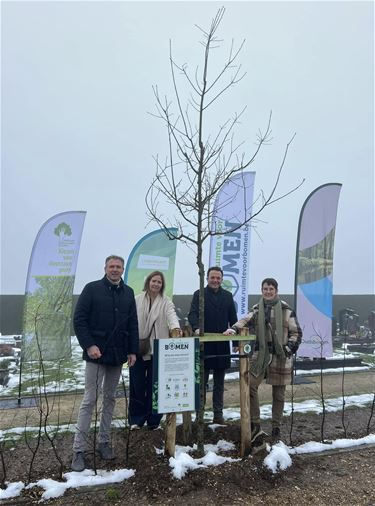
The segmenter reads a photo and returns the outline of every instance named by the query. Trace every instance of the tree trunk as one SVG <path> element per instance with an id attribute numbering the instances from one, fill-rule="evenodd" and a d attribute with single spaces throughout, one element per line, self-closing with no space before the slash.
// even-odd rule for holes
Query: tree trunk
<path id="1" fill-rule="evenodd" d="M 204 455 L 204 421 L 205 399 L 204 369 L 204 343 L 200 343 L 200 354 L 201 358 L 200 363 L 200 401 L 197 422 L 197 446 L 198 454 L 202 456 Z M 197 261 L 199 272 L 200 285 L 199 292 L 199 324 L 200 336 L 204 336 L 204 266 L 202 260 L 202 248 L 201 243 L 198 243 L 198 257 Z"/>

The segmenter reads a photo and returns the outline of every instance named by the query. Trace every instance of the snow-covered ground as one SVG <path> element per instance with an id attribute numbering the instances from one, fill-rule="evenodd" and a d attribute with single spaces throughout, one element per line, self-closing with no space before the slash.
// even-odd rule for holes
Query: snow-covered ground
<path id="1" fill-rule="evenodd" d="M 84 388 L 85 367 L 85 363 L 82 359 L 82 351 L 75 336 L 71 337 L 71 358 L 63 360 L 60 362 L 48 362 L 44 364 L 46 372 L 46 378 L 45 391 L 49 393 L 62 392 L 75 392 Z M 10 370 L 9 381 L 6 387 L 0 385 L 0 397 L 7 396 L 18 395 L 19 377 L 19 366 L 14 359 Z M 24 364 L 22 376 L 23 394 L 25 395 L 34 393 L 35 385 L 38 384 L 35 369 L 29 364 Z M 374 365 L 368 365 L 361 367 L 346 367 L 345 372 L 364 371 L 371 369 Z M 320 374 L 320 369 L 314 370 L 297 370 L 297 375 L 301 376 L 308 375 Z M 239 372 L 228 372 L 225 377 L 226 381 L 238 380 Z M 323 374 L 342 373 L 342 368 L 331 368 L 322 370 Z M 348 359 L 360 356 L 365 360 L 367 355 L 356 353 L 350 353 L 346 352 L 344 356 Z M 334 352 L 333 359 L 342 359 L 344 355 L 344 349 Z M 123 372 L 126 383 L 128 380 L 128 370 L 125 366 Z M 0 340 L 9 340 L 14 336 L 1 336 Z"/>
<path id="2" fill-rule="evenodd" d="M 307 400 L 302 402 L 295 402 L 293 406 L 294 413 L 321 413 L 323 409 L 320 400 Z M 360 408 L 370 404 L 373 400 L 374 394 L 362 394 L 362 395 L 345 396 L 345 406 L 348 408 L 352 406 Z M 19 438 L 23 437 L 25 432 L 25 426 L 20 427 L 11 427 L 0 430 L 0 441 L 10 440 L 15 441 Z M 325 399 L 325 410 L 328 412 L 334 412 L 342 409 L 342 396 L 337 398 Z M 224 408 L 223 413 L 224 419 L 230 421 L 235 421 L 240 419 L 240 408 Z M 52 433 L 74 431 L 75 427 L 74 423 L 67 425 L 60 425 L 57 427 L 50 424 L 47 428 Z M 272 415 L 272 404 L 261 405 L 261 419 L 270 419 Z M 124 428 L 126 421 L 123 419 L 113 419 L 112 426 L 118 428 Z M 286 402 L 284 408 L 284 416 L 289 416 L 292 411 L 292 403 Z M 38 433 L 39 427 L 28 426 L 27 430 L 29 434 Z M 212 420 L 213 413 L 209 411 L 205 411 L 205 421 Z M 182 424 L 182 415 L 177 413 L 177 424 Z M 211 423 L 210 427 L 214 430 L 218 426 Z"/>
<path id="3" fill-rule="evenodd" d="M 88 486 L 101 485 L 121 482 L 135 475 L 135 469 L 118 469 L 113 471 L 97 470 L 97 474 L 92 470 L 86 469 L 81 472 L 69 472 L 64 474 L 62 482 L 46 478 L 26 486 L 23 482 L 6 483 L 6 489 L 0 489 L 0 500 L 19 496 L 24 488 L 31 488 L 38 486 L 44 489 L 42 500 L 61 497 L 67 489 Z M 272 473 L 276 473 L 287 468 L 292 465 L 292 456 L 295 455 L 328 451 L 334 449 L 339 449 L 368 444 L 375 444 L 375 433 L 359 439 L 338 439 L 328 444 L 309 442 L 297 447 L 290 447 L 281 442 L 271 446 L 267 445 L 268 454 L 263 463 Z M 222 465 L 227 462 L 234 462 L 238 460 L 221 454 L 234 449 L 234 443 L 221 440 L 215 445 L 204 445 L 205 455 L 201 458 L 194 458 L 189 455 L 197 447 L 183 446 L 176 446 L 175 456 L 169 459 L 169 465 L 171 469 L 171 476 L 177 479 L 182 479 L 191 470 L 197 470 L 213 466 Z M 164 454 L 164 448 L 154 450 L 159 454 Z M 215 431 L 215 426 L 211 427 Z"/>
<path id="4" fill-rule="evenodd" d="M 75 392 L 84 388 L 85 372 L 85 361 L 82 360 L 82 350 L 75 336 L 71 337 L 71 358 L 57 362 L 44 362 L 46 384 L 43 388 L 47 393 L 64 392 L 64 393 Z M 38 379 L 36 371 L 32 364 L 24 364 L 22 372 L 22 395 L 35 394 L 35 389 L 38 384 Z M 18 395 L 19 381 L 19 365 L 17 365 L 15 360 L 12 360 L 13 364 L 11 365 L 8 384 L 5 387 L 0 384 L 0 397 Z M 128 379 L 128 369 L 124 366 L 123 372 L 126 383 Z M 3 340 L 14 336 L 2 336 Z"/>
<path id="5" fill-rule="evenodd" d="M 80 473 L 70 472 L 63 474 L 64 481 L 60 482 L 47 478 L 38 481 L 27 486 L 29 488 L 37 486 L 44 488 L 43 500 L 62 496 L 67 489 L 86 486 L 103 485 L 109 483 L 121 482 L 132 477 L 136 471 L 132 469 L 120 469 L 112 471 L 98 470 L 96 475 L 92 469 Z M 370 435 L 356 440 L 350 439 L 339 439 L 327 444 L 308 442 L 298 447 L 289 447 L 281 442 L 267 448 L 268 454 L 264 461 L 264 465 L 274 473 L 283 470 L 292 465 L 292 459 L 293 455 L 327 451 L 334 449 L 369 444 L 375 444 L 375 434 Z M 196 460 L 189 454 L 196 448 L 177 446 L 175 456 L 170 458 L 171 476 L 177 479 L 182 479 L 191 469 L 201 469 L 210 466 L 222 465 L 226 462 L 237 460 L 221 454 L 234 448 L 234 443 L 221 440 L 215 445 L 205 445 L 205 456 Z M 64 376 L 57 385 L 56 381 L 47 382 L 47 390 L 53 392 L 58 387 L 59 391 L 76 391 L 84 386 L 84 363 L 81 358 L 81 350 L 76 339 L 72 337 L 72 358 L 64 363 Z M 22 482 L 6 483 L 6 489 L 0 489 L 0 500 L 19 496 L 26 485 Z M 294 412 L 322 412 L 322 407 L 319 400 L 308 400 L 293 404 Z M 345 397 L 346 407 L 354 406 L 359 407 L 364 406 L 372 402 L 374 394 L 364 394 Z M 4 388 L 0 387 L 0 396 L 12 395 L 18 387 L 18 371 L 16 366 L 12 372 L 8 386 Z M 0 441 L 11 440 L 15 441 L 18 435 L 24 434 L 25 427 L 10 427 L 0 431 Z M 336 411 L 342 409 L 342 396 L 338 398 L 325 400 L 325 410 L 330 411 Z M 236 420 L 240 418 L 240 409 L 228 408 L 224 410 L 224 420 Z M 261 419 L 271 418 L 272 405 L 265 405 L 261 407 Z M 74 431 L 74 424 L 69 426 L 49 427 L 49 431 Z M 238 372 L 226 374 L 226 380 L 238 380 Z M 284 415 L 289 415 L 292 410 L 292 403 L 285 403 Z M 124 420 L 113 420 L 113 426 L 124 427 Z M 343 369 L 324 369 L 323 374 L 334 372 L 341 373 Z M 299 371 L 300 374 L 309 374 L 320 373 L 320 369 L 316 371 Z M 345 368 L 347 372 L 353 370 L 367 370 L 362 368 Z M 32 381 L 32 373 L 24 378 L 25 381 Z M 28 427 L 29 432 L 37 432 L 38 428 Z M 177 423 L 182 423 L 182 415 L 177 415 Z M 51 369 L 58 370 L 58 364 L 52 364 Z M 156 453 L 164 453 L 164 448 L 156 449 Z M 207 419 L 212 419 L 212 413 L 206 412 Z M 217 425 L 210 424 L 211 429 L 216 431 Z M 345 353 L 346 358 L 358 355 Z M 343 358 L 340 352 L 335 358 Z M 127 379 L 127 368 L 124 375 Z"/>

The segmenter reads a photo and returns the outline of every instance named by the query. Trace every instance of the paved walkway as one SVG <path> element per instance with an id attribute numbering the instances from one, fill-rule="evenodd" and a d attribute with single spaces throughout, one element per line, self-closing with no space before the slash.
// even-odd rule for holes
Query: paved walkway
<path id="1" fill-rule="evenodd" d="M 367 394 L 375 393 L 375 370 L 367 370 L 363 372 L 345 372 L 344 392 L 346 396 L 352 395 Z M 317 375 L 310 375 L 298 376 L 299 379 L 306 382 L 300 384 L 294 385 L 294 401 L 299 402 L 311 399 L 321 399 L 321 389 L 320 374 Z M 327 373 L 323 377 L 323 389 L 325 398 L 334 398 L 342 396 L 342 373 L 331 374 Z M 239 406 L 239 386 L 237 382 L 233 382 L 225 384 L 225 406 Z M 268 404 L 272 402 L 272 386 L 262 383 L 259 388 L 259 395 L 261 404 Z M 291 386 L 287 386 L 286 393 L 286 401 L 291 401 Z"/>

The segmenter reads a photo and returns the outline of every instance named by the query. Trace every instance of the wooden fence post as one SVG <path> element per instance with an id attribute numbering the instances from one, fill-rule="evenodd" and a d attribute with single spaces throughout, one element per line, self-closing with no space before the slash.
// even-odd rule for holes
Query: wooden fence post
<path id="1" fill-rule="evenodd" d="M 184 412 L 182 413 L 183 421 L 183 442 L 186 446 L 190 441 L 192 436 L 192 426 L 191 413 L 190 411 L 188 412 Z"/>
<path id="2" fill-rule="evenodd" d="M 186 446 L 188 444 L 192 436 L 192 429 L 191 412 L 184 412 L 182 413 L 183 421 L 183 442 Z M 193 335 L 192 328 L 190 324 L 186 324 L 183 328 L 183 336 L 186 337 L 192 337 Z"/>
<path id="3" fill-rule="evenodd" d="M 250 381 L 249 362 L 249 358 L 243 356 L 239 359 L 240 365 L 239 367 L 240 371 L 240 402 L 241 424 L 241 443 L 240 454 L 242 458 L 250 454 L 251 448 L 251 434 L 250 411 Z M 244 341 L 239 341 L 239 354 L 244 356 Z M 240 335 L 248 335 L 248 328 L 244 328 L 240 330 Z"/>
<path id="4" fill-rule="evenodd" d="M 176 413 L 169 413 L 166 415 L 165 436 L 165 455 L 169 457 L 175 457 L 176 428 Z"/>

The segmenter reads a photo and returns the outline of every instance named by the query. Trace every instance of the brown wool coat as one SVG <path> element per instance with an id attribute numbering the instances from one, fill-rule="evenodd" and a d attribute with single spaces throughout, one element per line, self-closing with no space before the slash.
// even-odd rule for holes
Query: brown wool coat
<path id="1" fill-rule="evenodd" d="M 293 357 L 287 358 L 275 356 L 277 354 L 271 354 L 272 359 L 265 372 L 266 382 L 272 385 L 286 385 L 291 384 L 293 365 Z M 289 307 L 286 302 L 281 301 L 283 318 L 283 335 L 282 346 L 287 345 L 289 340 L 299 345 L 302 337 L 302 332 L 295 313 L 293 309 Z M 233 325 L 237 331 L 244 327 L 249 327 L 250 332 L 258 336 L 258 319 L 259 307 L 257 303 L 246 316 Z M 252 358 L 254 361 L 257 359 L 258 351 L 255 351 Z M 273 307 L 271 310 L 271 321 L 274 321 Z"/>

